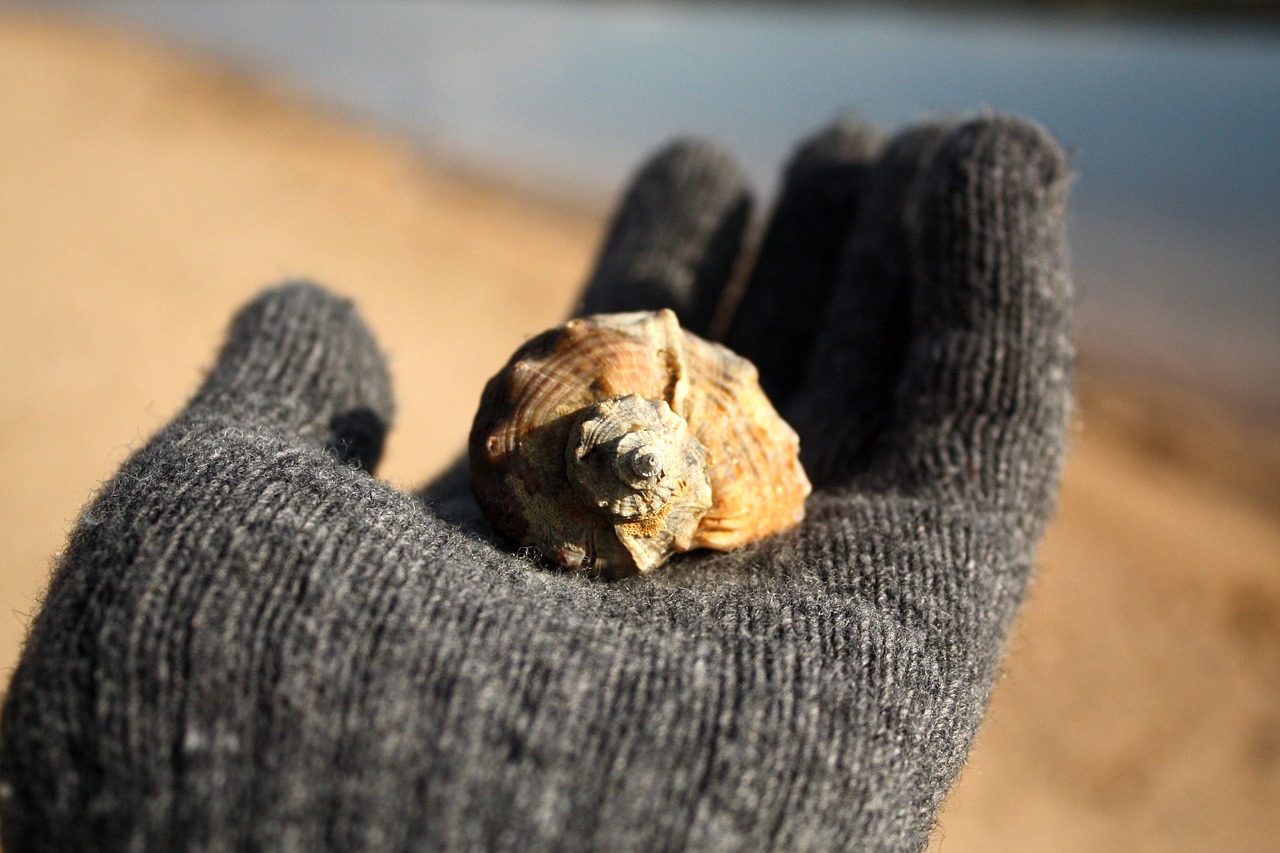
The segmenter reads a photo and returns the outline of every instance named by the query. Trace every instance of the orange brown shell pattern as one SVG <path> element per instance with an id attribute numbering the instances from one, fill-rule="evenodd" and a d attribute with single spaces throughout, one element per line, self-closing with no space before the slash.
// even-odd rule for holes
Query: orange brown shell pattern
<path id="1" fill-rule="evenodd" d="M 469 441 L 472 491 L 493 528 L 513 545 L 534 547 L 546 559 L 613 579 L 648 572 L 677 552 L 700 548 L 728 550 L 799 524 L 810 485 L 798 459 L 799 437 L 777 413 L 760 388 L 755 366 L 726 348 L 681 329 L 673 311 L 595 315 L 577 319 L 529 340 L 486 386 Z"/>

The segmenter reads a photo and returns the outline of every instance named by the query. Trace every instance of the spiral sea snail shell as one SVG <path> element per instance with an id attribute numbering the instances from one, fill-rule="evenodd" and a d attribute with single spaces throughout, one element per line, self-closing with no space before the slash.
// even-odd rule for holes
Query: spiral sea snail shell
<path id="1" fill-rule="evenodd" d="M 485 388 L 469 439 L 472 492 L 494 529 L 516 547 L 532 546 L 547 560 L 611 579 L 652 571 L 677 552 L 700 548 L 727 550 L 790 528 L 801 521 L 810 485 L 798 459 L 799 439 L 763 395 L 754 365 L 726 348 L 681 329 L 673 311 L 601 314 L 577 319 L 527 341 Z"/>

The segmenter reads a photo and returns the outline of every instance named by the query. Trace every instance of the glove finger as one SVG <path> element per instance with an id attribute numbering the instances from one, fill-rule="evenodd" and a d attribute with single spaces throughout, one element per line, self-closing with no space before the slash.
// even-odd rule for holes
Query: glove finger
<path id="1" fill-rule="evenodd" d="M 881 428 L 899 374 L 907 339 L 912 266 L 910 243 L 921 177 L 951 124 L 943 120 L 913 127 L 899 134 L 887 146 L 867 176 L 857 226 L 848 241 L 838 272 L 838 283 L 821 316 L 814 318 L 816 339 L 806 365 L 806 379 L 786 414 L 801 434 L 805 466 L 816 486 L 845 481 L 859 466 L 869 440 Z"/>
<path id="2" fill-rule="evenodd" d="M 214 367 L 180 419 L 203 421 L 213 419 L 228 425 L 269 428 L 290 434 L 303 442 L 329 448 L 343 461 L 356 463 L 372 471 L 380 457 L 393 412 L 390 377 L 382 354 L 352 304 L 311 283 L 290 283 L 267 290 L 242 308 L 234 319 Z"/>
<path id="3" fill-rule="evenodd" d="M 783 409 L 801 382 L 814 336 L 833 288 L 844 247 L 861 205 L 867 174 L 882 140 L 879 129 L 852 116 L 827 126 L 799 144 L 786 171 L 784 183 L 750 279 L 736 309 L 725 340 L 730 347 L 753 361 L 759 370 L 762 387 L 777 407 Z"/>
<path id="4" fill-rule="evenodd" d="M 913 261 L 916 283 L 911 310 L 912 335 L 888 424 L 866 481 L 873 488 L 949 494 L 993 505 L 1008 501 L 1027 517 L 1046 515 L 1061 456 L 1069 403 L 1070 343 L 1069 288 L 1065 259 L 1064 210 L 1068 169 L 1064 154 L 1045 130 L 1019 119 L 987 116 L 962 125 L 948 135 L 923 180 Z"/>
<path id="5" fill-rule="evenodd" d="M 637 172 L 611 226 L 577 314 L 673 308 L 685 328 L 706 335 L 713 316 L 736 265 L 753 203 L 744 175 L 731 156 L 709 142 L 681 139 L 658 152 Z"/>

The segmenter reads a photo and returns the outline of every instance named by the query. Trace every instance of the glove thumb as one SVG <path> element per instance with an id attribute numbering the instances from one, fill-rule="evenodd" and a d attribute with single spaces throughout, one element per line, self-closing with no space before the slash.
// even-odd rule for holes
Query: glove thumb
<path id="1" fill-rule="evenodd" d="M 228 426 L 272 429 L 308 444 L 327 447 L 341 458 L 372 471 L 380 457 L 394 409 L 389 374 L 382 354 L 350 301 L 342 299 L 314 284 L 293 282 L 268 289 L 237 312 L 214 367 L 180 418 L 201 423 L 212 419 Z"/>

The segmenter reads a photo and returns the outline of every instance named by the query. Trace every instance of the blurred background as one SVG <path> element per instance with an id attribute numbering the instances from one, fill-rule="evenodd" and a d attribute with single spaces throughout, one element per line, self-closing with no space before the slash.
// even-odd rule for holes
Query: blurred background
<path id="1" fill-rule="evenodd" d="M 260 287 L 286 277 L 311 277 L 355 298 L 391 357 L 401 413 L 380 475 L 407 488 L 426 480 L 461 447 L 482 384 L 523 338 L 559 321 L 587 272 L 610 205 L 638 160 L 676 134 L 712 137 L 735 151 L 759 188 L 764 212 L 793 141 L 850 109 L 893 128 L 936 113 L 1015 112 L 1045 124 L 1070 152 L 1076 175 L 1070 224 L 1081 352 L 1079 404 L 1062 500 L 978 745 L 933 837 L 934 850 L 1274 850 L 1280 812 L 1280 69 L 1280 3 L 917 5 L 599 2 L 98 2 L 0 4 L 0 461 L 1 664 L 7 677 L 57 551 L 91 490 L 180 406 L 212 359 L 229 313 Z"/>

